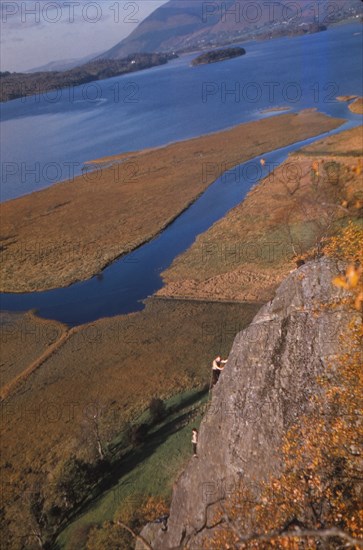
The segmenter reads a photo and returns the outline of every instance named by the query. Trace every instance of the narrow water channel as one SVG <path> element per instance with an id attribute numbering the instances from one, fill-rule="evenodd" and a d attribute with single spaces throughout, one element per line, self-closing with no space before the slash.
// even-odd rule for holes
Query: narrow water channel
<path id="1" fill-rule="evenodd" d="M 94 321 L 102 317 L 108 317 L 142 310 L 144 306 L 142 301 L 162 287 L 161 272 L 165 270 L 177 256 L 189 248 L 199 234 L 203 233 L 213 224 L 220 219 L 232 208 L 241 202 L 251 187 L 285 160 L 290 153 L 324 137 L 359 125 L 356 119 L 347 122 L 337 130 L 282 148 L 247 161 L 219 178 L 186 210 L 178 217 L 158 236 L 129 254 L 116 260 L 100 274 L 86 281 L 76 283 L 68 287 L 49 291 L 20 294 L 1 293 L 1 309 L 9 311 L 24 311 L 35 309 L 40 317 L 58 320 L 72 326 Z M 260 163 L 262 156 L 267 161 L 263 168 Z"/>

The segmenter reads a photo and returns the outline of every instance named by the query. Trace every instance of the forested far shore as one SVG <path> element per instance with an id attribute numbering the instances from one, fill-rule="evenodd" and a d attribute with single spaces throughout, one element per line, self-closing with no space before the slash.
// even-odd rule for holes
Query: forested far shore
<path id="1" fill-rule="evenodd" d="M 74 87 L 92 82 L 139 71 L 153 67 L 165 64 L 171 59 L 176 58 L 177 54 L 143 53 L 137 53 L 120 60 L 98 59 L 66 71 L 60 71 L 29 73 L 22 73 L 0 72 L 0 101 L 7 101 L 37 94 L 45 93 L 68 87 Z"/>

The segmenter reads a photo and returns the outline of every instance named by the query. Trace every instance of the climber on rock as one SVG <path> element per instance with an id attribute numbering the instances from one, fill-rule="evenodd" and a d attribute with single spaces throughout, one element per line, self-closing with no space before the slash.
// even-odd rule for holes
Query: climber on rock
<path id="1" fill-rule="evenodd" d="M 212 364 L 212 372 L 211 387 L 215 386 L 219 379 L 221 372 L 224 368 L 224 367 L 227 362 L 227 360 L 222 360 L 220 356 L 217 356 L 214 360 Z"/>

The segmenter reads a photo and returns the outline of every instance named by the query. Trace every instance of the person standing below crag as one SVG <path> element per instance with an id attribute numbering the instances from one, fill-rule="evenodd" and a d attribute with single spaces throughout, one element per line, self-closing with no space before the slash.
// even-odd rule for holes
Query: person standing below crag
<path id="1" fill-rule="evenodd" d="M 212 387 L 218 382 L 221 372 L 224 368 L 224 367 L 227 362 L 227 360 L 222 360 L 220 356 L 217 356 L 214 360 L 212 364 L 212 372 L 211 387 Z"/>
<path id="2" fill-rule="evenodd" d="M 192 431 L 192 440 L 193 453 L 193 457 L 197 457 L 197 453 L 198 435 L 198 430 L 195 428 L 193 428 Z"/>

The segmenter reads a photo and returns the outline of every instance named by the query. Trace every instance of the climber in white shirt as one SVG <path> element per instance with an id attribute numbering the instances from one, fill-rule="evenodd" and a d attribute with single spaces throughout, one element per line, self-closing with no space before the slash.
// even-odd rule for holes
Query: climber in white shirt
<path id="1" fill-rule="evenodd" d="M 222 360 L 220 356 L 217 356 L 214 360 L 212 364 L 212 384 L 211 382 L 212 387 L 217 383 L 221 372 L 224 368 L 224 366 L 227 362 L 227 360 Z"/>

